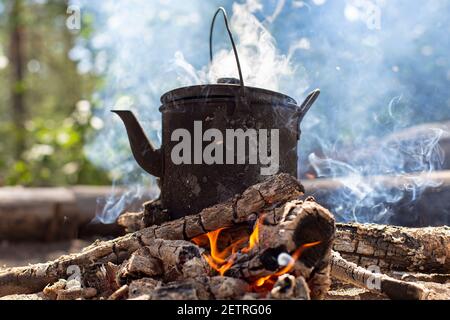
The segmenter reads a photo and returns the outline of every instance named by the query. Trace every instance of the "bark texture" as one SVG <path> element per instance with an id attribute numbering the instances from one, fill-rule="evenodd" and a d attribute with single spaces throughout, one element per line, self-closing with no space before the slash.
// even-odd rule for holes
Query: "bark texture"
<path id="1" fill-rule="evenodd" d="M 384 274 L 378 273 L 374 273 L 364 268 L 357 266 L 355 263 L 349 262 L 342 258 L 340 254 L 336 252 L 333 252 L 332 257 L 332 267 L 331 272 L 332 276 L 339 280 L 367 289 L 374 292 L 383 294 L 391 299 L 412 300 L 422 300 L 427 298 L 428 292 L 424 287 L 418 284 L 399 280 Z"/>
<path id="2" fill-rule="evenodd" d="M 369 224 L 355 224 L 337 224 L 336 238 L 334 246 L 334 250 L 340 252 L 343 257 L 350 261 L 362 266 L 378 265 L 385 270 L 410 271 L 433 273 L 450 273 L 450 227 L 408 228 L 392 226 Z"/>

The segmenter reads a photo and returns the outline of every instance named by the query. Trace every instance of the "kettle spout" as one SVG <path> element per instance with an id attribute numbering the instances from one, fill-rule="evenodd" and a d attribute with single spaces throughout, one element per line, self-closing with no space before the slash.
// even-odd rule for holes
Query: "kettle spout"
<path id="1" fill-rule="evenodd" d="M 302 105 L 298 108 L 298 111 L 299 123 L 301 122 L 306 114 L 310 109 L 319 96 L 320 94 L 320 90 L 318 89 L 316 89 L 310 93 L 306 98 Z"/>
<path id="2" fill-rule="evenodd" d="M 160 150 L 156 150 L 153 145 L 148 139 L 144 131 L 135 116 L 131 111 L 121 110 L 113 110 L 112 112 L 116 113 L 122 120 L 124 122 L 133 155 L 139 166 L 147 172 L 157 177 L 161 177 L 162 173 L 162 158 Z"/>

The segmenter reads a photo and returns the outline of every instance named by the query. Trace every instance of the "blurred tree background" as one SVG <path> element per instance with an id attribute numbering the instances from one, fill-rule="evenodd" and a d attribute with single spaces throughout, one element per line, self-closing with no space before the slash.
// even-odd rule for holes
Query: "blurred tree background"
<path id="1" fill-rule="evenodd" d="M 101 78 L 93 73 L 78 71 L 76 61 L 70 60 L 70 51 L 73 47 L 76 37 L 89 37 L 89 14 L 83 17 L 81 34 L 71 32 L 66 26 L 68 4 L 64 1 L 56 0 L 0 0 L 0 165 L 0 185 L 46 186 L 76 184 L 99 184 L 110 183 L 107 174 L 95 168 L 88 162 L 83 153 L 84 139 L 96 130 L 92 115 L 95 108 L 91 100 L 93 91 L 101 85 Z"/>

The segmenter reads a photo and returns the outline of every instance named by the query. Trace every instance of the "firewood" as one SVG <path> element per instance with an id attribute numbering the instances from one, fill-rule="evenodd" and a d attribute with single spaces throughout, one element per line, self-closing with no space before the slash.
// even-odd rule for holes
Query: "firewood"
<path id="1" fill-rule="evenodd" d="M 440 284 L 444 284 L 449 283 L 450 285 L 450 274 L 431 274 L 417 273 L 393 272 L 392 276 L 396 278 L 402 279 L 400 280 L 417 282 L 418 281 L 435 283 Z"/>
<path id="2" fill-rule="evenodd" d="M 47 299 L 52 300 L 66 300 L 89 299 L 95 297 L 97 294 L 97 290 L 94 288 L 83 288 L 80 282 L 74 279 L 69 281 L 62 279 L 57 282 L 44 288 L 43 293 Z"/>
<path id="3" fill-rule="evenodd" d="M 243 297 L 250 288 L 246 282 L 239 279 L 218 276 L 216 277 L 206 277 L 204 276 L 193 279 L 188 279 L 167 283 L 166 284 L 160 283 L 153 288 L 150 288 L 144 283 L 136 281 L 132 282 L 134 286 L 133 290 L 142 294 L 136 296 L 136 293 L 130 295 L 130 299 L 149 300 L 209 300 L 214 299 L 218 300 L 235 299 L 239 299 Z M 145 285 L 144 289 L 139 288 L 141 285 Z"/>
<path id="4" fill-rule="evenodd" d="M 99 241 L 88 247 L 80 253 L 63 256 L 56 260 L 42 264 L 32 265 L 25 267 L 7 269 L 0 272 L 0 297 L 12 294 L 22 294 L 39 292 L 47 285 L 69 276 L 67 271 L 70 266 L 89 266 L 93 264 L 106 264 L 110 262 L 118 264 L 129 258 L 131 254 L 139 248 L 147 245 L 156 238 L 171 240 L 187 240 L 213 230 L 224 227 L 230 227 L 245 222 L 251 214 L 256 214 L 273 205 L 298 198 L 304 191 L 300 183 L 294 178 L 286 174 L 281 174 L 269 178 L 265 181 L 250 187 L 241 194 L 225 202 L 203 210 L 198 214 L 157 225 L 108 241 Z"/>
<path id="5" fill-rule="evenodd" d="M 310 296 L 314 299 L 324 299 L 330 288 L 331 284 L 331 264 L 327 264 L 317 268 L 312 276 L 308 281 L 308 286 L 310 290 Z"/>
<path id="6" fill-rule="evenodd" d="M 187 280 L 183 281 L 171 283 L 156 288 L 149 297 L 149 300 L 209 300 L 212 298 L 207 294 L 204 296 L 200 294 L 205 292 L 197 291 L 196 281 L 192 280 Z"/>
<path id="7" fill-rule="evenodd" d="M 312 299 L 318 299 L 323 297 L 323 292 L 327 292 L 330 282 L 328 273 L 331 254 L 331 249 L 335 231 L 334 219 L 330 212 L 316 203 L 311 197 L 303 201 L 291 201 L 280 207 L 275 208 L 271 211 L 266 211 L 259 230 L 259 244 L 247 253 L 237 252 L 233 266 L 224 274 L 252 281 L 275 274 L 284 268 L 279 264 L 279 260 L 282 255 L 290 256 L 295 261 L 290 272 L 298 276 L 303 276 L 308 282 L 321 288 L 311 288 Z"/>
<path id="8" fill-rule="evenodd" d="M 334 250 L 340 252 L 343 257 L 350 261 L 362 266 L 377 265 L 386 270 L 411 271 L 433 273 L 450 273 L 450 227 L 409 228 L 392 226 L 368 224 L 354 224 L 337 224 L 336 241 L 335 239 Z"/>
<path id="9" fill-rule="evenodd" d="M 311 298 L 311 292 L 310 287 L 306 281 L 302 276 L 298 276 L 300 277 L 296 277 L 295 281 L 294 298 L 298 300 L 310 300 Z M 318 296 L 317 294 L 316 297 Z"/>
<path id="10" fill-rule="evenodd" d="M 295 178 L 285 174 L 272 177 L 261 183 L 250 187 L 240 195 L 220 204 L 202 210 L 199 214 L 188 216 L 172 221 L 164 223 L 160 226 L 153 226 L 137 233 L 144 243 L 152 239 L 158 238 L 170 240 L 188 240 L 205 233 L 226 227 L 232 227 L 238 224 L 246 222 L 251 214 L 257 214 L 275 203 L 281 203 L 298 198 L 303 194 L 303 188 Z"/>
<path id="11" fill-rule="evenodd" d="M 135 280 L 131 282 L 128 286 L 128 299 L 150 300 L 150 297 L 152 293 L 159 284 L 160 286 L 160 281 L 156 280 L 152 278 L 143 278 L 141 279 Z"/>
<path id="12" fill-rule="evenodd" d="M 108 299 L 109 300 L 120 300 L 126 298 L 128 295 L 129 290 L 129 286 L 128 285 L 124 285 L 121 287 L 112 294 Z"/>
<path id="13" fill-rule="evenodd" d="M 157 276 L 162 275 L 164 271 L 161 260 L 151 256 L 149 253 L 149 247 L 142 247 L 136 251 L 131 255 L 130 259 L 123 262 L 117 275 L 118 279 L 118 284 L 122 285 L 126 283 L 128 279 L 136 279 L 144 277 L 153 277 Z"/>
<path id="14" fill-rule="evenodd" d="M 143 203 L 143 210 L 139 212 L 128 212 L 121 215 L 118 219 L 117 224 L 125 228 L 126 232 L 134 232 L 145 228 L 150 226 L 159 225 L 170 220 L 170 215 L 167 210 L 162 208 L 161 200 L 158 199 Z"/>
<path id="15" fill-rule="evenodd" d="M 144 216 L 144 215 L 143 211 L 139 212 L 127 212 L 119 216 L 117 220 L 117 224 L 120 226 L 124 227 L 125 231 L 128 233 L 134 232 L 145 228 L 146 227 L 143 220 Z"/>
<path id="16" fill-rule="evenodd" d="M 238 299 L 243 296 L 244 294 L 250 290 L 249 285 L 244 281 L 239 279 L 227 277 L 222 277 L 216 276 L 218 277 L 213 277 L 209 280 L 211 291 L 213 295 L 216 300 L 234 299 Z"/>
<path id="17" fill-rule="evenodd" d="M 374 273 L 364 268 L 358 266 L 354 263 L 346 261 L 338 252 L 333 251 L 332 256 L 332 264 L 331 273 L 333 277 L 344 282 L 350 283 L 367 290 L 385 295 L 391 299 L 412 300 L 421 300 L 426 299 L 428 292 L 423 286 L 411 282 L 401 281 L 384 274 L 378 273 Z"/>
<path id="18" fill-rule="evenodd" d="M 5 296 L 0 298 L 0 301 L 43 301 L 50 300 L 42 293 L 38 293 L 36 294 L 27 294 L 11 295 Z"/>
<path id="19" fill-rule="evenodd" d="M 61 279 L 55 283 L 51 285 L 46 286 L 43 290 L 43 293 L 46 297 L 47 298 L 51 300 L 56 300 L 59 292 L 65 289 L 67 281 L 65 279 Z"/>
<path id="20" fill-rule="evenodd" d="M 95 264 L 82 268 L 80 276 L 82 282 L 85 287 L 90 287 L 95 288 L 98 292 L 99 296 L 106 298 L 110 295 L 120 287 L 116 281 L 116 274 L 118 273 L 119 267 L 112 263 L 109 262 L 105 264 Z"/>
<path id="21" fill-rule="evenodd" d="M 268 294 L 267 298 L 270 299 L 284 300 L 289 299 L 306 300 L 310 300 L 310 293 L 308 285 L 303 277 L 295 277 L 289 274 L 286 274 L 279 277 L 270 293 Z"/>
<path id="22" fill-rule="evenodd" d="M 143 276 L 157 278 L 168 282 L 183 279 L 207 275 L 211 273 L 211 269 L 201 255 L 202 250 L 193 243 L 181 240 L 171 240 L 155 239 L 150 242 L 148 246 L 143 247 L 134 252 L 129 260 L 124 262 L 118 275 L 121 284 L 126 283 L 130 279 L 142 278 Z"/>

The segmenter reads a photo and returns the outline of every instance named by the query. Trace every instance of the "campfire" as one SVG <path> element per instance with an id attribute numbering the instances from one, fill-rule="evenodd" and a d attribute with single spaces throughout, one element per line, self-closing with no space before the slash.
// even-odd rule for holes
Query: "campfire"
<path id="1" fill-rule="evenodd" d="M 196 244 L 202 247 L 209 246 L 209 253 L 202 254 L 210 266 L 223 277 L 233 266 L 239 254 L 247 254 L 257 246 L 259 245 L 259 231 L 260 227 L 264 222 L 264 215 L 262 215 L 256 222 L 252 233 L 248 237 L 245 233 L 240 238 L 233 241 L 223 249 L 219 248 L 219 244 L 221 232 L 228 228 L 222 228 L 194 238 L 191 240 Z M 280 254 L 278 261 L 280 269 L 269 275 L 257 278 L 250 283 L 250 288 L 255 292 L 263 292 L 271 290 L 279 277 L 292 271 L 302 252 L 306 249 L 314 246 L 320 244 L 320 241 L 311 243 L 303 244 L 290 256 L 289 254 Z"/>
<path id="2" fill-rule="evenodd" d="M 119 221 L 130 233 L 116 239 L 96 242 L 78 254 L 68 255 L 48 263 L 8 269 L 0 273 L 0 296 L 34 294 L 46 299 L 195 299 L 322 299 L 328 297 L 330 288 L 340 282 L 360 287 L 379 296 L 397 299 L 428 299 L 442 297 L 448 277 L 450 258 L 450 231 L 449 227 L 412 229 L 381 225 L 335 224 L 333 215 L 312 198 L 304 198 L 302 185 L 294 178 L 286 174 L 280 174 L 248 188 L 242 193 L 226 201 L 205 209 L 198 213 L 173 220 L 157 200 L 147 203 L 143 212 L 123 214 Z M 380 269 L 373 274 L 373 265 Z"/>

